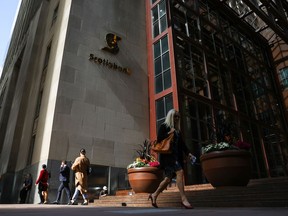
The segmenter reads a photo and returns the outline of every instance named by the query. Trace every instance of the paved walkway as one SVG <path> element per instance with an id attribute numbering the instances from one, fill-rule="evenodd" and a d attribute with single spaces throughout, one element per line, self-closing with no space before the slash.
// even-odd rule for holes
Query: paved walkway
<path id="1" fill-rule="evenodd" d="M 97 215 L 106 216 L 117 216 L 130 215 L 135 216 L 139 215 L 152 216 L 162 215 L 169 216 L 192 216 L 219 216 L 217 215 L 226 216 L 288 216 L 288 208 L 283 208 L 277 207 L 273 208 L 269 207 L 265 208 L 203 208 L 197 208 L 190 210 L 178 208 L 161 208 L 157 209 L 153 208 L 142 208 L 120 207 L 116 207 L 112 208 L 110 207 L 82 206 L 50 205 L 24 204 L 0 204 L 0 216 L 19 216 L 17 215 L 25 216 L 33 215 L 50 216 L 60 215 L 75 216 L 79 216 L 83 215 L 88 216 L 93 216 Z"/>

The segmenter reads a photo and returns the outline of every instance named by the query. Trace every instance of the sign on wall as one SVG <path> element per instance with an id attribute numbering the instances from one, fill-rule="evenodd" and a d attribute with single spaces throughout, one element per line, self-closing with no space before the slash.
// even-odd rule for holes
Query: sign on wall
<path id="1" fill-rule="evenodd" d="M 89 60 L 94 62 L 98 64 L 109 68 L 110 69 L 116 70 L 120 72 L 127 73 L 125 74 L 131 75 L 131 71 L 129 68 L 120 66 L 115 63 L 103 58 L 97 56 L 93 54 L 90 54 L 89 59 Z M 115 55 L 119 52 L 119 48 L 118 43 L 121 39 L 122 38 L 112 33 L 108 33 L 105 38 L 107 46 L 102 48 L 103 51 L 106 51 Z"/>

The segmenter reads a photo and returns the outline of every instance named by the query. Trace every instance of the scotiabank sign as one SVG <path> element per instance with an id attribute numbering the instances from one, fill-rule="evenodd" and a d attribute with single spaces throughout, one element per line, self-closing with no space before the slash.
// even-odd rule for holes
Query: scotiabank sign
<path id="1" fill-rule="evenodd" d="M 114 70 L 125 73 L 129 75 L 131 74 L 131 70 L 129 68 L 120 66 L 115 63 L 108 61 L 110 60 L 104 59 L 99 57 L 94 55 L 95 54 L 90 54 L 89 59 L 89 60 L 94 62 L 98 64 L 104 66 L 102 67 L 107 67 Z M 106 46 L 102 48 L 102 50 L 110 53 L 116 55 L 119 51 L 118 41 L 121 41 L 121 37 L 120 37 L 113 33 L 108 33 L 105 38 L 106 42 Z"/>
<path id="2" fill-rule="evenodd" d="M 115 63 L 108 61 L 110 60 L 104 59 L 99 57 L 94 55 L 95 54 L 90 54 L 89 59 L 91 61 L 95 62 L 95 63 L 103 66 L 104 67 L 109 67 L 107 68 L 111 69 L 128 74 L 129 75 L 131 74 L 131 70 L 130 69 L 126 67 L 122 67 L 118 65 Z"/>

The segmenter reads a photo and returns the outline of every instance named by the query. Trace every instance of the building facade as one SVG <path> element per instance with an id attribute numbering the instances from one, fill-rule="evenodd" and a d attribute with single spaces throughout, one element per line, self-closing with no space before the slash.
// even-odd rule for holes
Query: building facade
<path id="1" fill-rule="evenodd" d="M 108 0 L 99 1 L 65 0 L 53 0 L 47 1 L 23 0 L 21 6 L 1 80 L 1 143 L 0 147 L 1 203 L 17 202 L 19 189 L 22 184 L 22 175 L 26 173 L 32 173 L 34 183 L 43 163 L 47 163 L 47 169 L 51 172 L 49 200 L 56 196 L 58 184 L 59 167 L 62 160 L 73 161 L 79 154 L 80 148 L 85 148 L 94 172 L 89 180 L 89 187 L 108 186 L 112 193 L 117 188 L 126 187 L 120 178 L 126 170 L 126 166 L 135 158 L 135 150 L 149 135 L 149 123 L 148 82 L 146 58 L 146 48 L 145 1 L 126 1 Z M 37 188 L 33 187 L 30 198 L 30 202 L 39 202 Z"/>
<path id="2" fill-rule="evenodd" d="M 286 110 L 276 74 L 275 63 L 272 53 L 271 46 L 265 37 L 251 28 L 246 21 L 238 17 L 236 13 L 226 7 L 229 5 L 239 9 L 245 1 L 212 1 L 206 0 L 200 1 L 195 0 L 177 1 L 153 1 L 146 7 L 151 31 L 147 31 L 149 56 L 153 56 L 148 63 L 148 69 L 150 76 L 150 103 L 151 115 L 150 135 L 155 139 L 157 129 L 164 120 L 167 112 L 173 107 L 180 110 L 182 122 L 182 131 L 185 135 L 186 144 L 199 159 L 203 147 L 211 142 L 211 136 L 215 135 L 216 129 L 223 119 L 228 119 L 234 123 L 234 129 L 237 137 L 252 144 L 252 178 L 261 178 L 283 176 L 287 176 L 287 125 Z M 186 184 L 202 183 L 204 181 L 201 167 L 188 167 L 186 171 Z M 282 39 L 281 43 L 286 43 Z"/>
<path id="3" fill-rule="evenodd" d="M 277 72 L 280 68 L 275 67 L 275 55 L 270 45 L 262 35 L 254 31 L 217 0 L 149 0 L 143 1 L 125 0 L 23 0 L 20 9 L 5 63 L 0 84 L 0 203 L 17 203 L 24 173 L 31 173 L 35 181 L 43 163 L 47 164 L 47 168 L 51 173 L 49 199 L 53 201 L 58 187 L 58 171 L 61 160 L 73 161 L 78 155 L 81 148 L 85 148 L 93 168 L 89 183 L 90 189 L 107 185 L 111 194 L 120 189 L 129 189 L 125 167 L 134 160 L 138 146 L 147 138 L 156 139 L 157 130 L 171 108 L 179 109 L 181 116 L 181 126 L 187 146 L 198 159 L 201 155 L 201 148 L 210 142 L 220 118 L 228 118 L 233 120 L 238 137 L 252 144 L 252 178 L 261 178 L 287 176 L 287 119 L 284 101 L 277 76 Z M 207 183 L 199 166 L 186 165 L 186 185 Z M 28 202 L 39 202 L 37 188 L 33 187 Z"/>

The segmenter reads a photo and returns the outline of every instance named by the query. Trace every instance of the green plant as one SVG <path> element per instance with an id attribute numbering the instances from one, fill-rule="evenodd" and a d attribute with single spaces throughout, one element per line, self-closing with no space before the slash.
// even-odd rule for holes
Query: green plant
<path id="1" fill-rule="evenodd" d="M 236 134 L 235 130 L 236 128 L 236 123 L 230 118 L 226 116 L 225 116 L 223 112 L 219 112 L 216 118 L 217 120 L 217 124 L 216 126 L 211 123 L 209 126 L 210 126 L 210 130 L 212 131 L 210 136 L 211 138 L 210 143 L 207 145 L 202 147 L 202 154 L 203 154 L 215 151 L 223 151 L 231 149 L 238 150 L 243 149 L 248 150 L 252 147 L 251 146 L 250 144 L 244 141 L 238 139 L 234 134 Z"/>
<path id="2" fill-rule="evenodd" d="M 138 156 L 132 163 L 127 166 L 127 169 L 131 168 L 144 167 L 149 167 L 149 166 L 153 167 L 157 167 L 161 164 L 155 159 L 155 157 L 151 155 L 151 140 L 150 142 L 147 138 L 143 143 L 143 144 L 138 146 L 140 146 L 140 149 L 136 150 Z"/>

